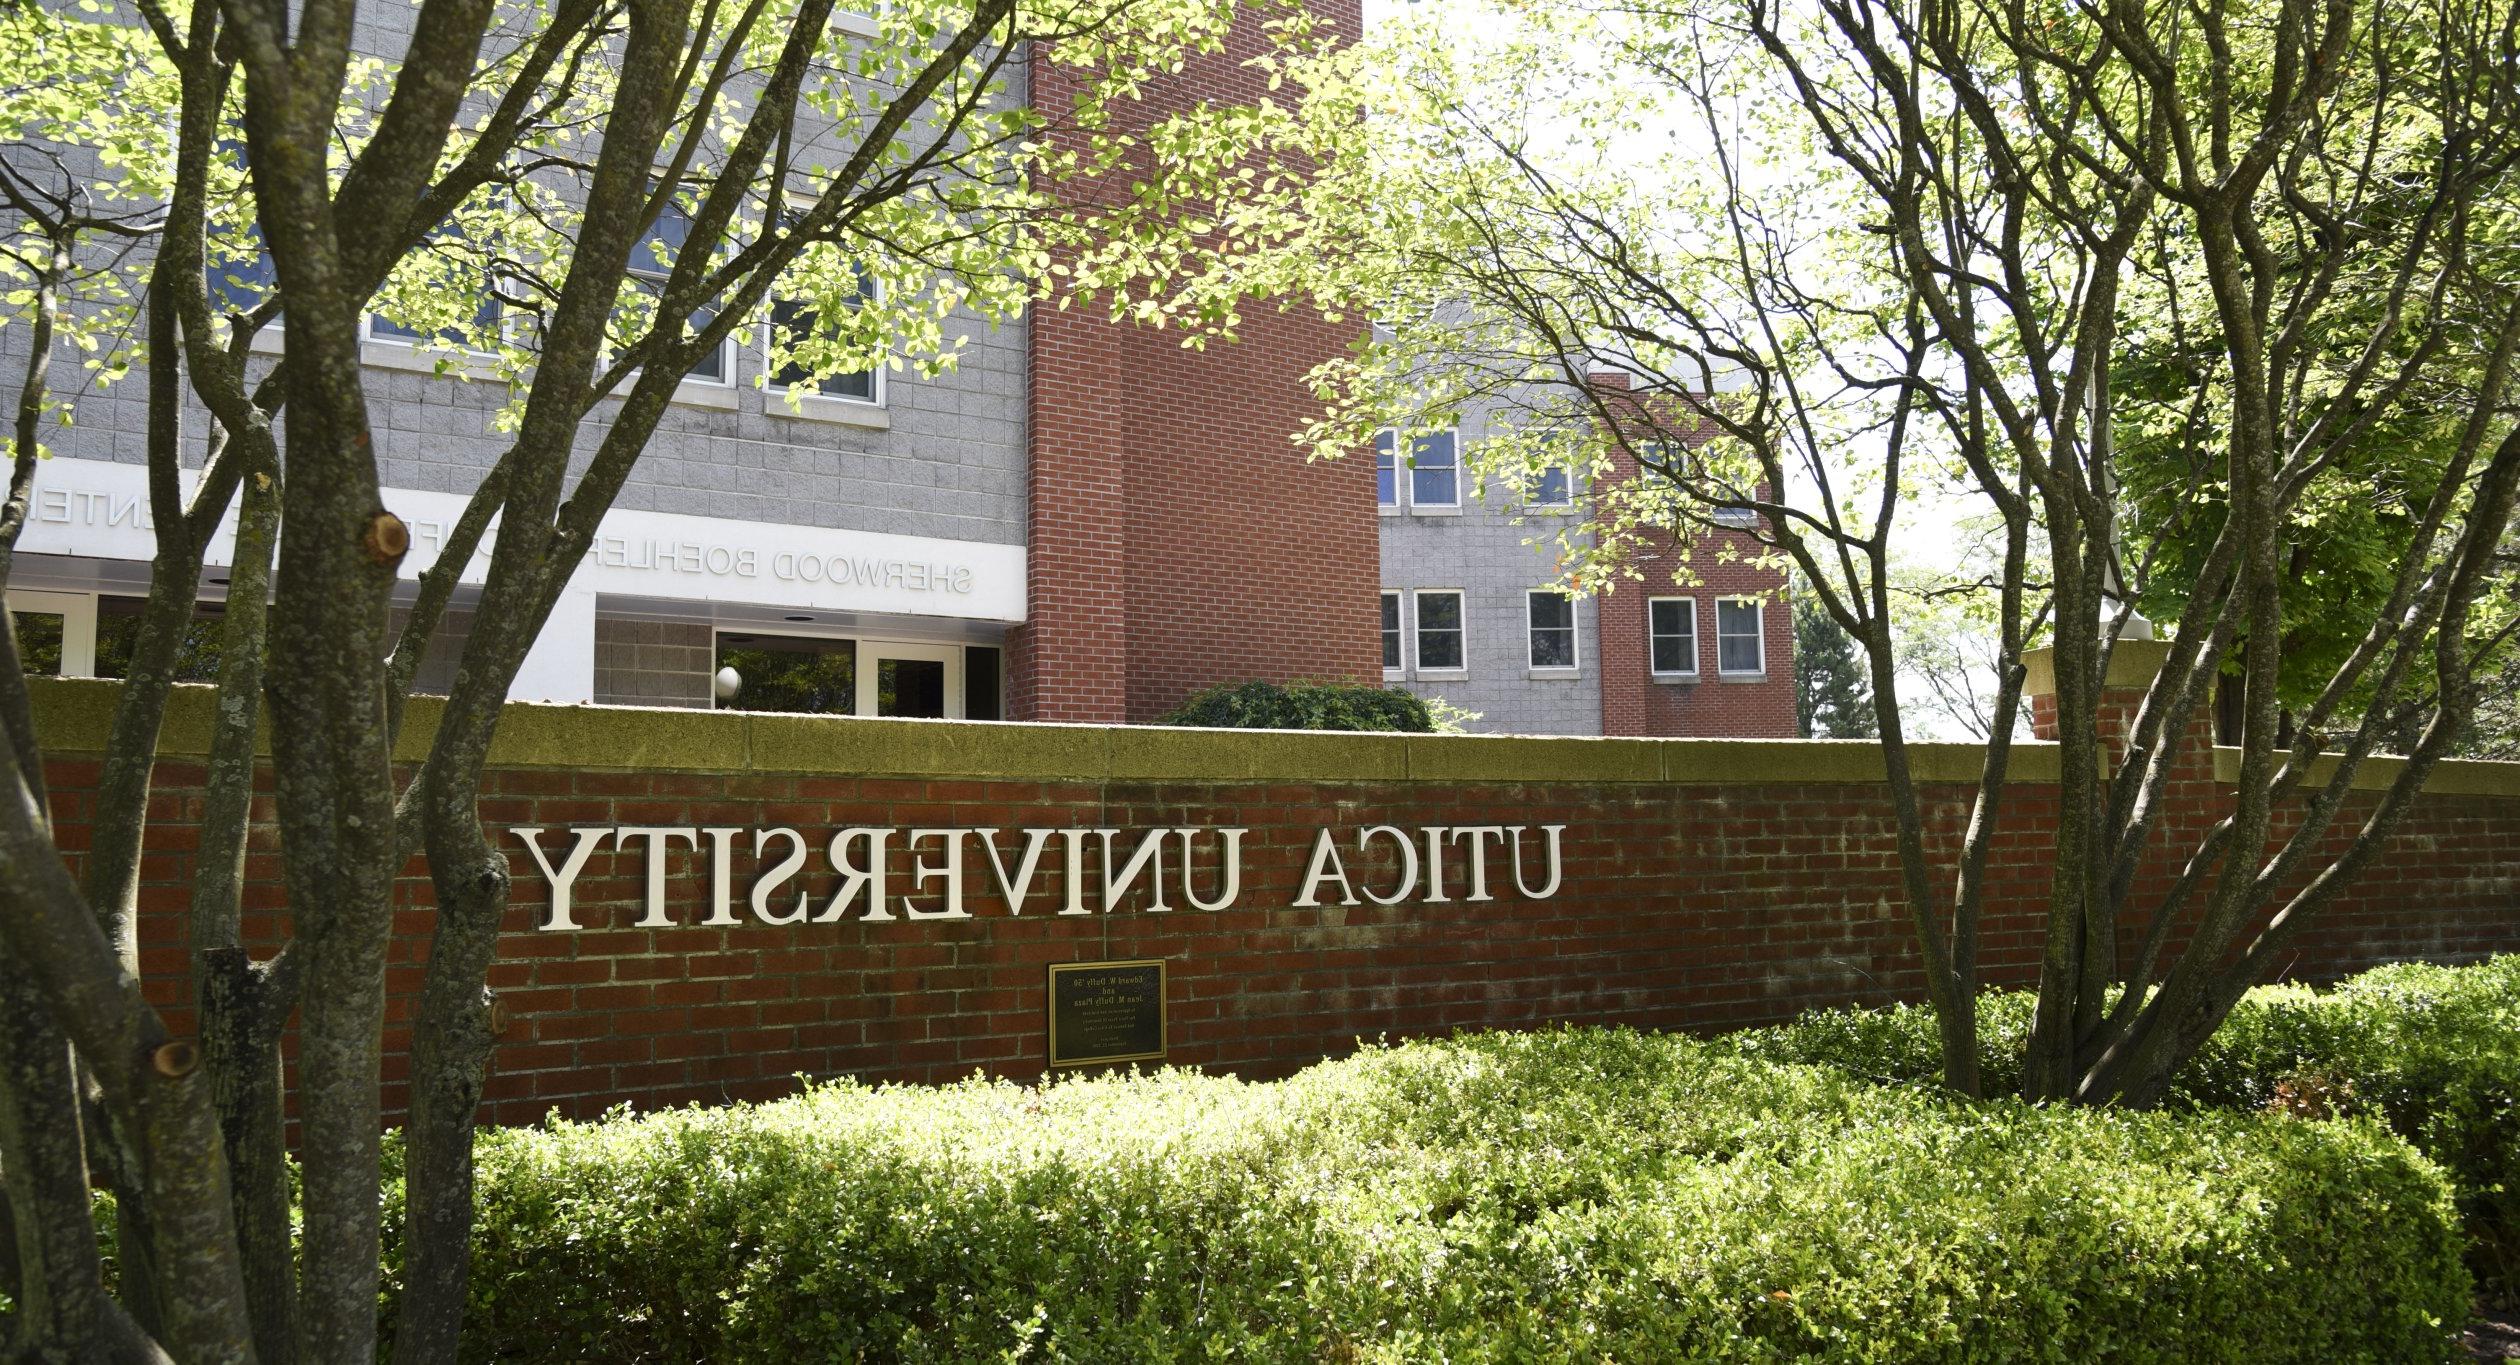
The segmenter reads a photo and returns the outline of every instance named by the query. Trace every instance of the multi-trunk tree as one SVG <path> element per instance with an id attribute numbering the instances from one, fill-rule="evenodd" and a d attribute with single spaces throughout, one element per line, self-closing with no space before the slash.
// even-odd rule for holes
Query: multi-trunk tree
<path id="1" fill-rule="evenodd" d="M 453 1359 L 460 1329 L 471 1213 L 470 1135 L 498 1017 L 486 980 L 508 894 L 508 863 L 482 832 L 475 798 L 509 684 L 692 366 L 782 304 L 774 357 L 805 380 L 884 365 L 951 366 L 965 325 L 1007 319 L 1038 297 L 1088 301 L 1194 254 L 1236 172 L 1249 110 L 1137 111 L 1144 84 L 1222 46 L 1238 15 L 1230 0 L 895 0 L 854 13 L 829 0 L 424 0 L 385 24 L 353 0 L 136 0 L 123 12 L 0 12 L 0 176 L 18 416 L 0 557 L 23 524 L 47 420 L 77 403 L 47 367 L 73 341 L 96 358 L 90 385 L 129 373 L 146 386 L 154 574 L 78 858 L 55 845 L 25 681 L 13 657 L 0 664 L 0 940 L 0 1147 L 18 1352 L 39 1358 L 364 1361 L 379 1350 L 380 1054 L 395 878 L 423 854 L 436 903 L 413 1025 L 397 1357 Z M 134 911 L 156 741 L 207 557 L 234 536 L 190 935 L 201 1038 L 177 1036 L 142 996 Z M 395 623 L 409 532 L 383 501 L 360 348 L 369 312 L 421 337 L 449 373 L 504 390 L 503 448 Z M 265 723 L 286 901 L 284 944 L 257 956 L 240 931 L 243 856 Z M 460 590 L 473 598 L 449 696 L 415 770 L 391 762 L 418 664 Z M 120 1294 L 102 1293 L 88 1197 L 92 1169 L 118 1194 Z M 1293 49 L 1314 37 L 1301 11 L 1245 8 L 1238 21 Z M 1078 72 L 1071 106 L 1037 109 L 1025 99 L 1025 68 Z M 296 1042 L 288 1092 L 278 1058 L 284 1033 Z"/>
<path id="2" fill-rule="evenodd" d="M 1403 18 L 1370 43 L 1288 68 L 1307 99 L 1280 136 L 1324 173 L 1254 225 L 1216 292 L 1306 290 L 1378 321 L 1377 342 L 1317 373 L 1329 411 L 1310 438 L 1325 454 L 1359 447 L 1375 427 L 1440 428 L 1469 406 L 1510 415 L 1486 460 L 1524 469 L 1587 451 L 1597 479 L 1592 535 L 1571 546 L 1582 577 L 1612 587 L 1640 534 L 1756 513 L 1759 539 L 1863 649 L 1889 775 L 1905 894 L 1954 1088 L 1978 1090 L 1975 1003 L 1989 848 L 2006 813 L 2027 652 L 2053 649 L 2061 796 L 2026 1089 L 2032 1098 L 2146 1103 L 2382 847 L 2476 701 L 2476 674 L 2513 615 L 2494 571 L 2520 477 L 2520 259 L 2520 75 L 2512 0 L 2102 0 L 2021 6 L 1980 0 L 1686 0 L 1676 4 L 1495 2 L 1476 25 Z M 1939 843 L 1908 757 L 1892 565 L 1949 530 L 1914 520 L 1917 498 L 1958 499 L 1995 531 L 1981 593 L 1995 640 L 1985 765 L 1955 847 Z M 2200 839 L 2174 845 L 2159 821 L 2180 759 L 2202 735 L 2216 686 L 2232 688 L 2239 779 L 2228 812 Z M 2101 686 L 2134 600 L 2157 600 L 2168 658 L 2113 743 Z M 2370 508 L 2391 554 L 2349 592 L 2302 581 L 2345 499 Z M 2366 760 L 2395 738 L 2405 762 L 2377 771 Z M 2168 862 L 2166 892 L 2136 875 Z"/>

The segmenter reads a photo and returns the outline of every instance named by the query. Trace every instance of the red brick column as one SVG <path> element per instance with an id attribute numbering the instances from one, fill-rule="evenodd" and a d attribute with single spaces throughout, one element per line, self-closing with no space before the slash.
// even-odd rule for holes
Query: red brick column
<path id="1" fill-rule="evenodd" d="M 1029 574 L 1026 623 L 1010 634 L 1008 716 L 1028 720 L 1118 723 L 1127 719 L 1128 578 L 1125 569 L 1128 488 L 1123 449 L 1128 417 L 1121 335 L 1116 327 L 1066 312 L 1039 309 L 1031 320 L 1028 342 Z"/>
<path id="2" fill-rule="evenodd" d="M 1291 438 L 1321 412 L 1304 376 L 1350 346 L 1362 323 L 1330 323 L 1309 309 L 1249 308 L 1237 340 L 1188 351 L 1180 332 L 1114 324 L 1093 306 L 1036 309 L 1030 318 L 1030 619 L 1012 638 L 1010 715 L 1019 719 L 1142 723 L 1156 719 L 1194 691 L 1220 682 L 1379 678 L 1379 539 L 1370 460 L 1309 463 Z M 1154 84 L 1123 116 L 1145 123 L 1198 101 L 1248 101 L 1268 94 L 1265 75 L 1247 66 L 1265 47 L 1259 27 L 1246 24 L 1222 51 Z M 1068 109 L 1080 82 L 1076 71 L 1035 62 L 1033 98 L 1045 111 Z M 1314 7 L 1345 33 L 1359 31 L 1356 0 L 1314 0 Z M 1078 201 L 1112 190 L 1107 184 L 1061 186 Z"/>

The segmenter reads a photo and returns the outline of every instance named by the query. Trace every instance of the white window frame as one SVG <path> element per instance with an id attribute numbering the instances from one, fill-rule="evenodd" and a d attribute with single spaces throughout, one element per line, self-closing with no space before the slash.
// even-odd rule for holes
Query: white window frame
<path id="1" fill-rule="evenodd" d="M 97 595 L 92 593 L 70 593 L 33 590 L 12 590 L 5 598 L 5 611 L 57 615 L 63 617 L 61 677 L 95 677 Z"/>
<path id="2" fill-rule="evenodd" d="M 1468 614 L 1466 589 L 1437 587 L 1411 590 L 1409 606 L 1408 655 L 1412 675 L 1419 678 L 1459 679 L 1468 677 Z M 1457 598 L 1461 662 L 1457 665 L 1429 667 L 1421 659 L 1424 616 L 1423 599 L 1431 595 L 1450 595 Z"/>
<path id="3" fill-rule="evenodd" d="M 1692 596 L 1665 595 L 1646 598 L 1645 628 L 1649 677 L 1663 681 L 1695 681 L 1701 676 L 1702 650 L 1696 599 Z M 1654 606 L 1665 602 L 1682 604 L 1689 624 L 1690 668 L 1685 671 L 1658 670 L 1654 665 L 1654 648 L 1658 638 L 1654 625 Z"/>
<path id="4" fill-rule="evenodd" d="M 1379 515 L 1393 515 L 1403 512 L 1407 505 L 1404 477 L 1405 470 L 1398 455 L 1398 434 L 1395 428 L 1383 428 L 1376 433 L 1375 448 L 1377 487 L 1377 509 Z M 1392 497 L 1389 502 L 1382 499 L 1380 482 L 1385 454 L 1380 443 L 1387 437 L 1391 440 L 1393 449 L 1390 453 L 1392 481 Z"/>
<path id="5" fill-rule="evenodd" d="M 1416 439 L 1430 438 L 1439 434 L 1450 435 L 1453 455 L 1453 499 L 1448 502 L 1422 502 L 1417 498 L 1413 449 L 1406 455 L 1400 454 L 1402 443 L 1395 428 L 1395 463 L 1406 492 L 1406 505 L 1412 513 L 1424 515 L 1460 515 L 1467 501 L 1465 453 L 1458 426 L 1438 431 L 1429 431 L 1419 438 L 1411 438 L 1408 444 L 1413 447 Z"/>
<path id="6" fill-rule="evenodd" d="M 1524 594 L 1525 616 L 1525 658 L 1527 671 L 1531 676 L 1549 678 L 1573 677 L 1580 674 L 1582 661 L 1580 618 L 1578 597 L 1561 587 L 1542 586 L 1526 590 Z M 1573 662 L 1565 665 L 1542 665 L 1533 660 L 1538 628 L 1534 612 L 1535 600 L 1543 594 L 1554 595 L 1563 600 L 1568 608 L 1567 633 Z"/>
<path id="7" fill-rule="evenodd" d="M 1718 677 L 1730 680 L 1760 680 L 1766 677 L 1764 600 L 1754 596 L 1733 595 L 1716 599 L 1717 651 Z M 1731 670 L 1723 666 L 1723 608 L 1727 605 L 1748 605 L 1756 614 L 1758 628 L 1753 637 L 1758 642 L 1759 664 L 1755 671 Z"/>
<path id="8" fill-rule="evenodd" d="M 1389 604 L 1392 627 L 1387 633 L 1393 638 L 1395 663 L 1382 667 L 1382 676 L 1387 681 L 1398 681 L 1407 677 L 1411 639 L 1406 612 L 1406 593 L 1397 589 L 1382 589 L 1379 596 L 1379 602 Z"/>

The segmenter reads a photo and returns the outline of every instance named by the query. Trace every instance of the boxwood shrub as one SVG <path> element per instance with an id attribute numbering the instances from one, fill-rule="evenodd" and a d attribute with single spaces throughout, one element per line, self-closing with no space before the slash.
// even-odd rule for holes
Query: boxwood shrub
<path id="1" fill-rule="evenodd" d="M 2444 1360 L 2467 1303 L 2447 1189 L 2438 1171 L 2380 1126 L 2223 1111 L 2180 1116 L 1962 1104 L 1821 1069 L 1748 1060 L 1678 1037 L 1570 1029 L 1371 1048 L 1269 1084 L 1180 1072 L 1062 1080 L 1035 1089 L 979 1080 L 941 1089 L 824 1085 L 782 1102 L 484 1133 L 469 1339 L 477 1356 L 504 1360 L 1723 1361 Z"/>
<path id="2" fill-rule="evenodd" d="M 1283 684 L 1257 681 L 1209 688 L 1194 695 L 1160 719 L 1162 724 L 1210 728 L 1226 728 L 1431 733 L 1439 727 L 1426 701 L 1399 688 L 1341 682 L 1298 682 Z"/>
<path id="3" fill-rule="evenodd" d="M 2286 984 L 2255 989 L 2173 1084 L 2168 1107 L 2376 1115 L 2451 1175 L 2475 1273 L 2493 1297 L 2520 1302 L 2520 954 L 2463 966 L 2397 964 L 2376 969 L 2324 990 Z M 1719 1042 L 1740 1055 L 1773 1061 L 1829 1064 L 1872 1080 L 1933 1085 L 1941 1074 L 1941 1044 L 1929 1009 L 1907 1006 L 1886 1009 L 1817 1011 L 1787 1025 L 1732 1034 Z M 2018 1089 L 2034 1003 L 2028 992 L 1995 992 L 1981 1001 L 1981 1065 L 1989 1092 Z"/>

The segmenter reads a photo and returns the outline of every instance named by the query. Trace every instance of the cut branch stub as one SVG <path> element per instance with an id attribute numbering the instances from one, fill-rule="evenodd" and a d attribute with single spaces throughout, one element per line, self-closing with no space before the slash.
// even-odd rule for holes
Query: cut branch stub
<path id="1" fill-rule="evenodd" d="M 409 527 L 391 512 L 380 511 L 370 520 L 362 542 L 363 549 L 372 562 L 380 565 L 397 566 L 408 550 L 410 543 Z"/>
<path id="2" fill-rule="evenodd" d="M 170 1079 L 179 1079 L 189 1075 L 199 1067 L 202 1057 L 201 1049 L 195 1041 L 178 1039 L 161 1044 L 151 1052 L 151 1068 L 160 1076 Z"/>

